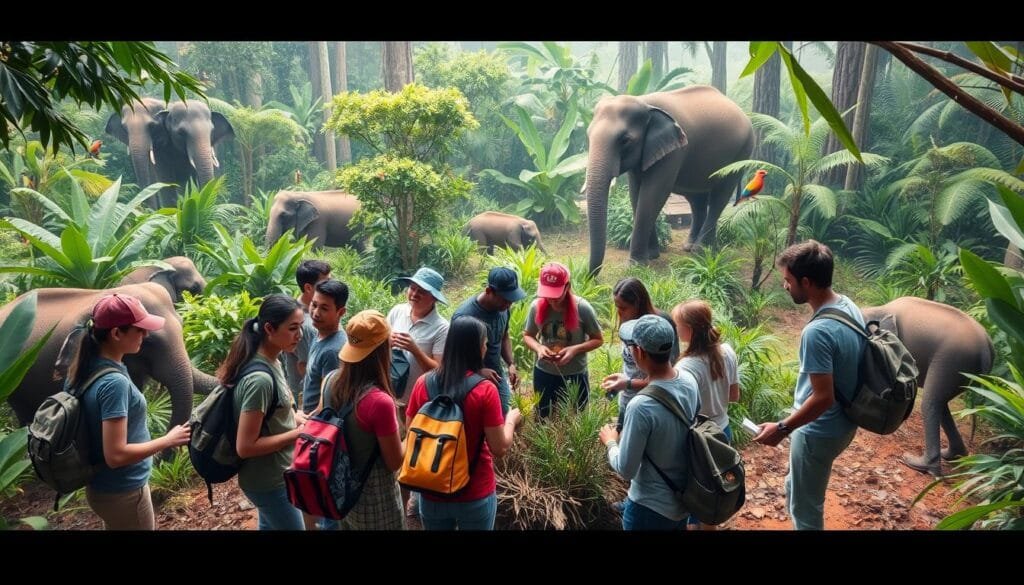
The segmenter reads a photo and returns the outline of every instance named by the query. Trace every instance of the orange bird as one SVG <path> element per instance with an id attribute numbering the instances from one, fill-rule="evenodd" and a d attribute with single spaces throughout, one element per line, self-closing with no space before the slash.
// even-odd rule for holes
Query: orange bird
<path id="1" fill-rule="evenodd" d="M 88 149 L 88 154 L 93 158 L 99 158 L 100 149 L 102 145 L 102 141 L 98 139 L 92 142 Z"/>
<path id="2" fill-rule="evenodd" d="M 742 192 L 738 193 L 733 206 L 736 206 L 742 199 L 752 198 L 762 190 L 764 186 L 764 177 L 768 174 L 766 169 L 761 169 L 756 172 L 754 177 L 751 181 L 747 183 Z"/>

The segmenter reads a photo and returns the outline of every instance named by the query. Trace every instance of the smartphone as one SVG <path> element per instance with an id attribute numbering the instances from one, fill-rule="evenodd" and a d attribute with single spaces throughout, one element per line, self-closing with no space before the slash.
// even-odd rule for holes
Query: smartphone
<path id="1" fill-rule="evenodd" d="M 759 425 L 755 423 L 748 418 L 744 418 L 741 424 L 742 427 L 750 433 L 756 436 L 756 435 L 760 434 L 761 429 Z"/>

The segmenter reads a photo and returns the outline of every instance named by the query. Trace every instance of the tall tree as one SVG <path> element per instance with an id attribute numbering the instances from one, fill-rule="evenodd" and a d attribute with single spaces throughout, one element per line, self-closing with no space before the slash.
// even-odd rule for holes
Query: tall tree
<path id="1" fill-rule="evenodd" d="M 842 114 L 856 103 L 863 65 L 866 43 L 855 41 L 838 41 L 835 70 L 833 71 L 831 100 L 838 112 Z M 846 168 L 836 167 L 828 171 L 821 179 L 822 184 L 830 185 L 841 183 L 844 179 Z M 839 150 L 843 147 L 834 133 L 830 133 L 823 153 L 828 154 Z M 853 113 L 848 113 L 843 116 L 844 121 L 848 126 L 853 118 Z"/>
<path id="2" fill-rule="evenodd" d="M 868 121 L 870 115 L 872 98 L 876 75 L 879 51 L 876 45 L 868 45 L 865 50 L 857 98 L 857 105 L 854 115 L 853 126 L 851 130 L 854 141 L 863 147 L 867 146 Z M 851 165 L 847 167 L 844 185 L 844 190 L 855 190 L 860 188 L 863 180 L 861 165 Z"/>
<path id="3" fill-rule="evenodd" d="M 625 92 L 630 79 L 637 71 L 637 62 L 639 54 L 639 43 L 635 41 L 619 41 L 619 65 L 618 86 L 619 92 Z"/>
<path id="4" fill-rule="evenodd" d="M 308 73 L 312 85 L 313 95 L 318 96 L 323 95 L 319 48 L 316 41 L 307 41 L 308 57 Z M 317 130 L 314 134 L 313 139 L 313 156 L 322 163 L 326 163 L 326 152 L 325 135 L 319 131 L 323 128 L 324 119 L 322 115 L 316 116 L 316 126 Z"/>
<path id="5" fill-rule="evenodd" d="M 711 85 L 715 87 L 724 94 L 727 92 L 727 41 L 715 41 L 709 45 L 706 41 L 705 47 L 709 57 L 712 71 L 712 78 Z"/>
<path id="6" fill-rule="evenodd" d="M 761 67 L 755 73 L 755 79 L 753 95 L 753 112 L 765 114 L 775 118 L 779 118 L 780 102 L 780 85 L 781 57 L 776 53 Z M 762 130 L 758 129 L 755 133 L 755 148 L 752 158 L 765 160 L 774 164 L 780 164 L 775 155 L 775 149 L 769 144 L 762 144 Z"/>
<path id="7" fill-rule="evenodd" d="M 339 41 L 335 43 L 335 56 L 333 72 L 334 74 L 334 91 L 336 94 L 348 91 L 347 74 L 347 49 L 346 42 Z M 336 143 L 337 157 L 340 164 L 350 163 L 352 159 L 350 142 L 346 135 L 337 134 Z M 331 103 L 326 101 L 323 103 Z"/>
<path id="8" fill-rule="evenodd" d="M 655 79 L 660 79 L 667 69 L 667 42 L 663 41 L 648 41 L 646 47 L 646 58 L 652 60 L 652 77 Z"/>
<path id="9" fill-rule="evenodd" d="M 390 92 L 399 92 L 409 83 L 414 80 L 411 42 L 383 41 L 383 72 L 385 89 Z"/>
<path id="10" fill-rule="evenodd" d="M 330 104 L 333 97 L 331 85 L 330 62 L 328 47 L 327 42 L 321 40 L 317 45 L 319 57 L 321 89 L 321 94 L 324 104 Z M 337 170 L 337 162 L 333 130 L 325 130 L 325 161 L 329 170 Z"/>

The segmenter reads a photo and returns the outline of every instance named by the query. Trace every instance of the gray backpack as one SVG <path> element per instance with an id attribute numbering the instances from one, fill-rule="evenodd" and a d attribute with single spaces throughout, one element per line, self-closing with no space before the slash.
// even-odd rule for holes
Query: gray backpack
<path id="1" fill-rule="evenodd" d="M 834 394 L 842 406 L 844 413 L 861 428 L 883 435 L 894 432 L 911 414 L 917 394 L 919 372 L 913 357 L 895 333 L 881 328 L 878 321 L 870 321 L 863 328 L 845 312 L 832 308 L 826 308 L 819 312 L 812 320 L 825 318 L 837 321 L 852 329 L 865 338 L 867 342 L 858 367 L 858 380 L 852 401 L 838 392 Z"/>
<path id="2" fill-rule="evenodd" d="M 110 372 L 122 373 L 117 368 L 106 367 L 92 374 L 81 386 L 64 390 L 45 399 L 36 412 L 28 430 L 28 451 L 35 473 L 45 484 L 57 491 L 54 507 L 56 511 L 60 496 L 72 492 L 86 485 L 95 474 L 97 465 L 93 462 L 97 459 L 90 454 L 89 432 L 80 398 L 98 378 Z"/>

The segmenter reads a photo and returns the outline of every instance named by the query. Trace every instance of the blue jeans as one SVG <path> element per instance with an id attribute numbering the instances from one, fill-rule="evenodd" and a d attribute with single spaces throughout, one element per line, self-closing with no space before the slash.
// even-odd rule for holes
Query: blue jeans
<path id="1" fill-rule="evenodd" d="M 507 372 L 501 372 L 500 382 L 497 386 L 503 416 L 507 414 L 510 409 L 510 405 L 512 392 Z"/>
<path id="2" fill-rule="evenodd" d="M 258 510 L 258 530 L 305 530 L 301 511 L 293 506 L 287 498 L 287 489 L 283 486 L 275 490 L 260 492 L 253 492 L 242 490 L 245 495 Z"/>
<path id="3" fill-rule="evenodd" d="M 425 530 L 493 530 L 496 515 L 497 505 L 496 493 L 492 492 L 490 495 L 478 500 L 467 502 L 436 502 L 423 497 L 420 502 L 420 517 Z"/>
<path id="4" fill-rule="evenodd" d="M 556 401 L 565 401 L 568 397 L 566 385 L 572 382 L 580 387 L 577 399 L 577 411 L 583 410 L 587 405 L 589 398 L 589 381 L 587 372 L 563 376 L 550 374 L 535 366 L 534 371 L 534 383 L 535 391 L 542 394 L 538 406 L 540 416 L 544 418 L 550 415 L 553 406 Z"/>
<path id="5" fill-rule="evenodd" d="M 637 503 L 631 499 L 627 499 L 622 518 L 623 530 L 630 531 L 644 530 L 649 531 L 670 531 L 685 530 L 688 518 L 677 521 L 668 518 L 643 505 Z"/>
<path id="6" fill-rule="evenodd" d="M 851 443 L 856 433 L 855 428 L 847 435 L 835 438 L 810 436 L 797 429 L 791 436 L 789 472 L 786 477 L 786 502 L 795 530 L 824 530 L 824 506 L 827 486 L 829 481 L 833 462 Z"/>

